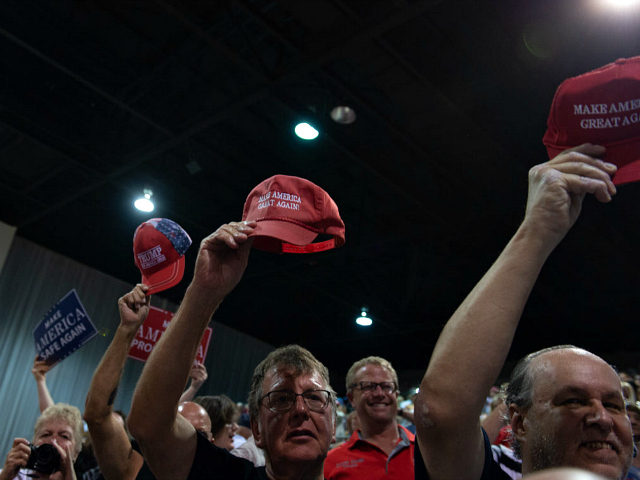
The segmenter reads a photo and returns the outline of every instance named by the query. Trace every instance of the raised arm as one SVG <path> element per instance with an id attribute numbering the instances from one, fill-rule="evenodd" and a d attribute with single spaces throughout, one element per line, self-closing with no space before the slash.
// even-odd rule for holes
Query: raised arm
<path id="1" fill-rule="evenodd" d="M 139 443 L 149 466 L 159 480 L 166 479 L 179 480 L 187 477 L 194 458 L 197 440 L 195 428 L 177 413 L 178 402 L 187 379 L 200 339 L 212 315 L 226 295 L 233 289 L 242 276 L 246 267 L 251 243 L 247 237 L 253 230 L 256 222 L 234 222 L 222 226 L 201 242 L 193 279 L 177 312 L 166 331 L 157 343 L 146 364 L 135 391 L 128 423 L 130 430 Z"/>
<path id="2" fill-rule="evenodd" d="M 208 376 L 207 370 L 204 364 L 198 363 L 192 365 L 189 376 L 190 378 L 190 384 L 188 388 L 183 392 L 179 400 L 178 404 L 189 401 L 192 401 L 198 391 L 202 385 L 206 380 Z"/>
<path id="3" fill-rule="evenodd" d="M 54 405 L 54 402 L 51 396 L 46 383 L 46 373 L 50 370 L 51 366 L 46 361 L 38 359 L 40 358 L 36 355 L 32 369 L 32 373 L 36 382 L 38 401 L 40 413 L 50 406 Z"/>
<path id="4" fill-rule="evenodd" d="M 517 231 L 496 261 L 459 307 L 445 326 L 435 347 L 416 400 L 415 419 L 420 449 L 431 480 L 479 479 L 484 465 L 484 447 L 479 418 L 486 394 L 500 372 L 509 349 L 522 312 L 531 290 L 546 259 L 577 219 L 585 193 L 592 193 L 600 202 L 609 202 L 616 190 L 610 178 L 617 168 L 598 159 L 605 153 L 603 147 L 586 144 L 564 152 L 552 160 L 532 168 L 529 173 L 529 192 L 525 217 Z"/>
<path id="5" fill-rule="evenodd" d="M 150 298 L 144 295 L 147 289 L 146 285 L 138 284 L 134 289 L 118 300 L 120 323 L 111 342 L 94 374 L 86 400 L 84 418 L 87 423 L 95 455 L 105 480 L 126 480 L 135 478 L 143 463 L 142 456 L 133 450 L 121 419 L 117 414 L 113 413 L 113 404 L 130 345 L 138 329 L 148 315 Z"/>

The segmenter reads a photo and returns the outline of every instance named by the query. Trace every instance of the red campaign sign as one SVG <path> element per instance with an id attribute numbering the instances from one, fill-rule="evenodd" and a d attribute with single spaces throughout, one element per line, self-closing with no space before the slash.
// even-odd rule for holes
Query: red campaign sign
<path id="1" fill-rule="evenodd" d="M 174 313 L 151 306 L 147 319 L 140 327 L 131 345 L 128 356 L 135 359 L 145 362 L 148 358 L 155 345 L 168 326 L 174 314 Z M 212 331 L 212 327 L 207 327 L 204 332 L 194 361 L 200 363 L 204 363 L 210 342 Z"/>

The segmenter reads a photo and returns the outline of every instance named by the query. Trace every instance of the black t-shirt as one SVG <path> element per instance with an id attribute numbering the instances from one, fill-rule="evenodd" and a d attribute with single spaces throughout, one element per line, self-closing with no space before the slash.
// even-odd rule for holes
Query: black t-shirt
<path id="1" fill-rule="evenodd" d="M 499 464 L 494 460 L 490 443 L 486 433 L 483 428 L 483 431 L 485 456 L 482 474 L 479 480 L 511 480 L 511 477 L 501 469 Z M 414 453 L 415 480 L 431 480 L 426 470 L 419 447 L 419 443 L 416 438 Z"/>
<path id="2" fill-rule="evenodd" d="M 78 480 L 104 480 L 92 450 L 84 445 L 76 460 L 74 463 L 74 469 Z"/>
<path id="3" fill-rule="evenodd" d="M 146 461 L 143 461 L 143 464 L 141 468 L 136 477 L 136 480 L 155 480 L 155 477 L 147 465 Z M 131 442 L 132 448 L 142 456 L 141 449 L 134 438 Z"/>
<path id="4" fill-rule="evenodd" d="M 214 445 L 203 435 L 198 432 L 197 439 L 197 444 L 195 457 L 187 480 L 268 480 L 265 467 L 256 467 L 248 460 L 231 455 L 227 450 Z"/>

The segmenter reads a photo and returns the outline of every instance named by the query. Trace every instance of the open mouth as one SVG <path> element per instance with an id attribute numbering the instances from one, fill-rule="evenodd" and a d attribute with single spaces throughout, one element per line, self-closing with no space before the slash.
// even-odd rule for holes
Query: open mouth
<path id="1" fill-rule="evenodd" d="M 617 446 L 610 442 L 602 441 L 590 441 L 588 442 L 582 442 L 582 446 L 590 450 L 594 451 L 605 450 L 609 450 L 613 451 L 617 453 L 619 450 Z"/>
<path id="2" fill-rule="evenodd" d="M 315 438 L 315 436 L 310 430 L 304 429 L 298 429 L 300 430 L 295 430 L 291 432 L 287 435 L 287 438 L 304 438 L 308 437 Z"/>

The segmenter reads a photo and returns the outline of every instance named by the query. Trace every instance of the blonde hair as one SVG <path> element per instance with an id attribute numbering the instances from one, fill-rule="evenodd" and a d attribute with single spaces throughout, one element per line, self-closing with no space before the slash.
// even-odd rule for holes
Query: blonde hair
<path id="1" fill-rule="evenodd" d="M 357 371 L 366 366 L 367 365 L 377 365 L 390 373 L 394 382 L 398 387 L 398 377 L 395 370 L 389 361 L 381 357 L 375 356 L 369 356 L 355 362 L 348 371 L 346 377 L 346 387 L 347 391 L 352 389 Z"/>
<path id="2" fill-rule="evenodd" d="M 52 420 L 61 420 L 68 424 L 71 428 L 73 436 L 74 448 L 74 455 L 77 456 L 82 447 L 83 425 L 82 416 L 80 411 L 77 407 L 64 403 L 56 403 L 43 411 L 36 421 L 34 428 L 34 439 L 43 427 L 43 424 Z"/>

